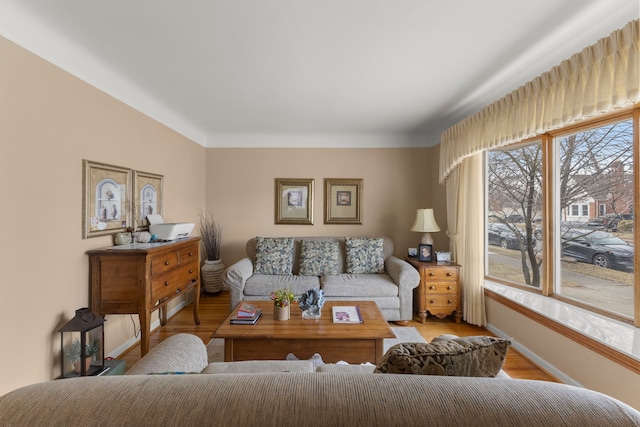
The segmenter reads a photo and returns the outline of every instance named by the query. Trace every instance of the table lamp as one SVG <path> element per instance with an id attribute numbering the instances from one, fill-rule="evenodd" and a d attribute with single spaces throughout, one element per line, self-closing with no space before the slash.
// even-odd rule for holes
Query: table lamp
<path id="1" fill-rule="evenodd" d="M 439 227 L 435 220 L 434 215 L 433 209 L 417 209 L 415 221 L 410 231 L 423 232 L 420 243 L 425 244 L 433 245 L 433 239 L 430 233 L 440 231 Z"/>

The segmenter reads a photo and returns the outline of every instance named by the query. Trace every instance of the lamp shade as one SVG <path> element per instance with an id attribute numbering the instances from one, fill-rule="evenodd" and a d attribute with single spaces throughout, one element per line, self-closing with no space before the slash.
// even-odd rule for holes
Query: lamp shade
<path id="1" fill-rule="evenodd" d="M 437 232 L 441 230 L 436 222 L 434 215 L 433 209 L 417 209 L 415 221 L 410 231 L 421 232 Z"/>

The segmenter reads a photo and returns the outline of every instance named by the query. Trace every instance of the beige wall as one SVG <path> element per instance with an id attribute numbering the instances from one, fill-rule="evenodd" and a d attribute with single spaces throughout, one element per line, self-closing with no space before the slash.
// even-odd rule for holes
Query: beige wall
<path id="1" fill-rule="evenodd" d="M 227 266 L 245 256 L 245 242 L 253 236 L 374 236 L 385 235 L 394 239 L 396 256 L 405 257 L 408 247 L 416 247 L 421 234 L 410 231 L 418 207 L 434 207 L 440 227 L 446 230 L 444 196 L 431 176 L 431 172 L 437 168 L 437 148 L 375 149 L 227 149 L 207 149 L 207 207 L 223 227 L 222 259 Z M 314 225 L 274 225 L 275 205 L 275 178 L 311 178 L 315 180 L 314 212 Z M 324 178 L 363 178 L 362 225 L 324 225 Z M 448 250 L 448 244 L 444 231 L 434 234 L 435 249 Z M 433 199 L 434 194 L 443 196 L 438 200 Z"/>
<path id="2" fill-rule="evenodd" d="M 3 189 L 0 204 L 0 251 L 1 257 L 0 340 L 2 347 L 0 358 L 0 395 L 21 385 L 48 380 L 59 375 L 60 338 L 57 330 L 73 316 L 77 308 L 89 306 L 87 250 L 113 245 L 110 236 L 82 240 L 82 158 L 165 175 L 165 216 L 167 220 L 197 221 L 199 210 L 204 209 L 205 187 L 205 149 L 8 41 L 0 36 L 0 177 Z M 134 338 L 134 329 L 129 316 L 106 316 L 106 353 Z"/>
<path id="3" fill-rule="evenodd" d="M 610 395 L 640 410 L 640 375 L 563 336 L 490 298 L 485 298 L 488 322 L 491 328 L 496 328 L 532 353 L 529 357 L 535 357 L 552 365 L 553 369 L 557 370 L 570 379 L 586 388 Z"/>
<path id="4" fill-rule="evenodd" d="M 228 264 L 243 257 L 245 240 L 255 235 L 352 235 L 357 236 L 388 235 L 396 241 L 396 254 L 404 257 L 407 247 L 416 245 L 419 235 L 409 231 L 418 207 L 435 207 L 440 227 L 446 228 L 443 198 L 436 203 L 432 198 L 444 190 L 433 178 L 437 167 L 438 149 L 206 149 L 12 43 L 0 37 L 0 145 L 0 177 L 4 186 L 0 212 L 2 275 L 0 306 L 0 342 L 4 343 L 0 367 L 0 395 L 20 386 L 57 377 L 59 373 L 59 328 L 73 316 L 76 308 L 89 306 L 88 265 L 85 251 L 113 245 L 110 237 L 82 239 L 82 160 L 86 159 L 164 175 L 164 216 L 167 221 L 198 221 L 198 213 L 205 208 L 212 210 L 224 229 L 223 260 Z M 274 225 L 274 182 L 276 178 L 315 178 L 314 226 Z M 327 178 L 364 178 L 363 225 L 323 225 L 323 180 Z M 139 322 L 135 316 L 107 316 L 105 327 L 106 353 L 112 353 L 133 340 Z M 445 233 L 435 234 L 436 248 L 447 248 Z"/>

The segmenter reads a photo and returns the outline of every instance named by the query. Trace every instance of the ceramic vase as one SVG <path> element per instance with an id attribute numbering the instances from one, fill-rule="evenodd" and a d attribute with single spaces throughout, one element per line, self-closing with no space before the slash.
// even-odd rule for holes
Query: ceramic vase
<path id="1" fill-rule="evenodd" d="M 125 232 L 120 232 L 122 233 L 117 233 L 114 240 L 116 246 L 129 244 L 131 243 L 131 233 Z"/>
<path id="2" fill-rule="evenodd" d="M 225 270 L 225 266 L 220 259 L 216 260 L 205 260 L 201 268 L 201 276 L 202 286 L 205 292 L 210 293 L 219 293 L 223 288 L 223 281 L 222 281 Z"/>
<path id="3" fill-rule="evenodd" d="M 281 307 L 274 305 L 274 320 L 282 321 L 289 320 L 290 316 L 290 305 L 285 306 Z"/>

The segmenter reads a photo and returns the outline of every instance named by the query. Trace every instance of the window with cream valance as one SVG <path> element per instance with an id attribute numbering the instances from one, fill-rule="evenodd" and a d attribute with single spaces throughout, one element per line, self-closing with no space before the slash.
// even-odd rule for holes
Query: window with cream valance
<path id="1" fill-rule="evenodd" d="M 445 131 L 441 137 L 439 179 L 442 184 L 452 170 L 466 158 L 476 153 L 528 138 L 596 115 L 603 114 L 640 102 L 640 20 L 634 20 L 605 38 L 579 52 L 555 67 Z"/>
<path id="2" fill-rule="evenodd" d="M 448 233 L 453 258 L 464 267 L 461 271 L 461 281 L 463 289 L 463 319 L 469 323 L 483 326 L 486 322 L 484 306 L 484 259 L 482 255 L 484 236 L 484 220 L 481 215 L 469 215 L 464 213 L 484 211 L 482 155 L 484 151 L 527 139 L 590 118 L 640 103 L 640 20 L 635 20 L 579 52 L 552 69 L 443 132 L 440 147 L 439 181 L 446 184 Z"/>

